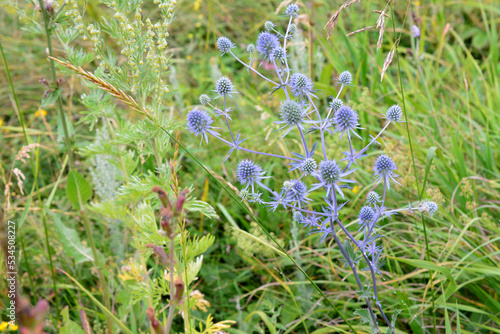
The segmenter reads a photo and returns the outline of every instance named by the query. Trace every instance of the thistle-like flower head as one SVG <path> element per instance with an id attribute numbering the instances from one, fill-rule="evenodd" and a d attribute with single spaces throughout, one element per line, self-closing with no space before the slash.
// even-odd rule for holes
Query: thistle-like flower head
<path id="1" fill-rule="evenodd" d="M 421 206 L 422 211 L 427 212 L 431 217 L 436 213 L 438 209 L 438 205 L 434 202 L 430 201 L 424 201 Z"/>
<path id="2" fill-rule="evenodd" d="M 273 30 L 273 29 L 276 25 L 271 21 L 266 21 L 264 25 L 265 30 L 269 32 L 269 31 Z"/>
<path id="3" fill-rule="evenodd" d="M 319 168 L 319 172 L 324 182 L 330 185 L 337 183 L 340 179 L 341 172 L 341 168 L 335 160 L 325 160 L 320 162 Z"/>
<path id="4" fill-rule="evenodd" d="M 290 4 L 286 7 L 285 14 L 287 16 L 297 17 L 298 16 L 299 6 L 295 4 L 291 3 L 293 4 Z"/>
<path id="5" fill-rule="evenodd" d="M 412 27 L 412 34 L 414 38 L 419 38 L 421 34 L 420 29 L 419 30 L 418 26 L 414 25 Z"/>
<path id="6" fill-rule="evenodd" d="M 303 120 L 305 112 L 303 106 L 296 102 L 292 100 L 287 100 L 281 104 L 280 110 L 280 114 L 283 121 L 284 122 L 291 126 L 300 124 Z"/>
<path id="7" fill-rule="evenodd" d="M 235 46 L 234 44 L 229 38 L 225 37 L 219 37 L 217 41 L 217 46 L 222 55 L 223 55 L 231 50 L 230 49 L 234 48 Z"/>
<path id="8" fill-rule="evenodd" d="M 338 82 L 342 84 L 343 85 L 347 86 L 351 84 L 352 80 L 352 76 L 350 72 L 349 71 L 345 71 L 341 73 L 338 78 Z"/>
<path id="9" fill-rule="evenodd" d="M 316 170 L 317 169 L 317 165 L 316 161 L 312 158 L 307 158 L 303 160 L 301 165 L 300 165 L 299 169 L 307 175 L 309 174 L 313 174 Z"/>
<path id="10" fill-rule="evenodd" d="M 203 137 L 208 144 L 208 139 L 207 132 L 213 135 L 218 136 L 218 134 L 212 130 L 210 130 L 214 128 L 210 125 L 214 122 L 213 121 L 210 115 L 204 110 L 197 108 L 195 108 L 188 112 L 187 119 L 187 126 L 191 133 L 192 133 L 196 136 L 201 135 L 203 141 Z"/>
<path id="11" fill-rule="evenodd" d="M 199 101 L 202 105 L 206 105 L 211 102 L 211 100 L 209 96 L 205 94 L 202 94 L 201 96 L 200 94 Z"/>
<path id="12" fill-rule="evenodd" d="M 288 30 L 290 37 L 289 36 L 290 40 L 297 31 L 297 27 L 295 23 L 291 23 L 288 28 Z"/>
<path id="13" fill-rule="evenodd" d="M 298 223 L 303 223 L 305 219 L 304 215 L 300 211 L 294 210 L 293 213 L 293 220 Z"/>
<path id="14" fill-rule="evenodd" d="M 366 199 L 366 203 L 368 203 L 370 205 L 375 205 L 381 201 L 380 196 L 377 192 L 373 191 L 372 191 L 368 193 Z"/>
<path id="15" fill-rule="evenodd" d="M 276 35 L 269 32 L 261 32 L 258 37 L 257 42 L 257 50 L 263 57 L 267 59 L 271 59 L 273 50 L 280 47 L 280 43 L 278 38 Z"/>
<path id="16" fill-rule="evenodd" d="M 368 223 L 371 223 L 375 217 L 375 213 L 373 209 L 369 206 L 363 206 L 360 211 L 359 216 L 360 224 L 365 225 Z"/>
<path id="17" fill-rule="evenodd" d="M 307 187 L 302 181 L 298 180 L 292 180 L 288 181 L 285 181 L 283 188 L 283 190 L 286 195 L 286 199 L 292 202 L 297 202 L 300 206 L 300 203 L 303 203 L 308 201 L 307 194 Z"/>
<path id="18" fill-rule="evenodd" d="M 341 99 L 335 98 L 330 102 L 330 109 L 335 112 L 336 111 L 340 109 L 343 105 L 343 101 Z"/>
<path id="19" fill-rule="evenodd" d="M 233 90 L 234 87 L 230 79 L 224 76 L 221 76 L 217 81 L 215 87 L 215 91 L 218 95 L 218 97 L 229 96 L 231 96 L 231 93 L 234 93 Z"/>
<path id="20" fill-rule="evenodd" d="M 311 79 L 306 76 L 306 75 L 300 73 L 296 73 L 291 76 L 289 83 L 292 92 L 294 96 L 299 97 L 303 97 L 307 95 L 308 93 L 312 93 L 313 91 L 314 85 Z"/>
<path id="21" fill-rule="evenodd" d="M 394 172 L 397 168 L 396 164 L 392 160 L 388 155 L 380 155 L 376 160 L 373 168 L 377 183 L 383 179 L 389 190 L 390 188 L 389 179 L 391 179 L 395 182 L 399 184 L 394 178 L 398 176 Z"/>
<path id="22" fill-rule="evenodd" d="M 255 182 L 259 182 L 263 178 L 264 172 L 260 165 L 248 159 L 240 161 L 237 167 L 237 178 L 242 185 L 250 186 L 254 187 L 253 186 Z"/>
<path id="23" fill-rule="evenodd" d="M 334 122 L 336 125 L 336 131 L 341 132 L 341 136 L 346 132 L 350 131 L 354 134 L 357 135 L 354 130 L 358 128 L 359 123 L 358 122 L 358 115 L 354 110 L 347 106 L 341 106 L 335 113 L 334 118 Z"/>
<path id="24" fill-rule="evenodd" d="M 279 47 L 275 49 L 274 49 L 272 53 L 271 59 L 275 61 L 280 61 L 283 63 L 285 62 L 286 54 L 283 48 Z"/>
<path id="25" fill-rule="evenodd" d="M 390 107 L 389 107 L 385 118 L 391 122 L 396 123 L 394 122 L 399 122 L 402 116 L 402 108 L 398 105 L 394 105 Z"/>
<path id="26" fill-rule="evenodd" d="M 251 53 L 255 52 L 256 48 L 255 49 L 255 45 L 250 43 L 250 44 L 247 45 L 247 47 L 246 51 L 250 53 Z"/>

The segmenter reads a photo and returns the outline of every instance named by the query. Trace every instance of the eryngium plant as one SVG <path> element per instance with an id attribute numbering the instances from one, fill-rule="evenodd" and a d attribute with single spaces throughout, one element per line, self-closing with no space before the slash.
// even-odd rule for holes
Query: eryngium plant
<path id="1" fill-rule="evenodd" d="M 282 159 L 288 162 L 289 171 L 298 170 L 300 177 L 283 181 L 281 189 L 272 189 L 263 183 L 263 179 L 270 178 L 259 164 L 249 159 L 239 161 L 236 171 L 237 178 L 243 187 L 239 195 L 245 200 L 268 206 L 273 211 L 280 207 L 291 211 L 293 219 L 310 230 L 309 234 L 320 233 L 322 242 L 332 236 L 344 258 L 343 262 L 351 269 L 359 288 L 358 296 L 366 302 L 366 309 L 356 310 L 363 322 L 368 323 L 374 333 L 380 332 L 375 308 L 391 332 L 395 332 L 394 323 L 398 311 L 394 312 L 392 322 L 386 315 L 378 295 L 377 275 L 381 275 L 381 269 L 385 263 L 377 224 L 383 219 L 404 211 L 420 211 L 434 214 L 438 209 L 435 203 L 427 201 L 401 209 L 391 209 L 386 206 L 386 199 L 391 183 L 398 183 L 397 166 L 389 155 L 383 154 L 377 157 L 373 167 L 374 184 L 381 189 L 381 194 L 375 191 L 369 192 L 356 220 L 359 225 L 359 233 L 351 234 L 339 218 L 341 209 L 345 206 L 344 189 L 351 189 L 354 182 L 355 165 L 376 142 L 389 125 L 401 122 L 403 111 L 399 105 L 390 106 L 384 116 L 386 123 L 375 137 L 371 136 L 368 144 L 360 149 L 354 149 L 354 136 L 361 139 L 358 113 L 339 98 L 343 89 L 351 85 L 353 78 L 349 71 L 341 72 L 337 79 L 341 89 L 324 112 L 317 107 L 314 84 L 306 74 L 292 72 L 287 61 L 287 41 L 291 40 L 297 28 L 292 22 L 299 9 L 297 5 L 289 4 L 284 14 L 289 18 L 285 33 L 281 33 L 273 22 L 265 22 L 265 30 L 259 34 L 255 45 L 249 44 L 246 51 L 251 53 L 248 65 L 234 54 L 235 45 L 228 37 L 220 37 L 216 44 L 222 55 L 229 54 L 248 69 L 273 85 L 273 92 L 282 89 L 286 97 L 279 108 L 281 139 L 285 138 L 292 130 L 300 134 L 302 152 L 287 156 L 251 150 L 243 146 L 245 140 L 231 130 L 231 109 L 227 105 L 228 100 L 235 91 L 229 78 L 221 77 L 214 86 L 216 95 L 213 99 L 207 94 L 200 95 L 200 103 L 206 108 L 210 107 L 217 118 L 221 118 L 228 132 L 228 139 L 218 132 L 222 129 L 214 127 L 213 117 L 206 109 L 194 108 L 187 114 L 187 126 L 191 133 L 206 141 L 211 136 L 229 146 L 228 159 L 235 150 Z M 338 161 L 328 157 L 327 139 L 338 140 L 346 144 L 345 156 Z M 262 62 L 273 64 L 277 79 L 270 79 L 250 66 L 259 56 Z M 309 195 L 314 191 L 320 191 L 325 194 L 323 203 L 312 203 Z M 307 134 L 321 142 L 321 152 L 316 153 L 318 142 L 308 147 L 306 138 Z M 336 229 L 341 229 L 347 237 L 343 244 L 339 239 Z M 357 270 L 369 271 L 365 283 Z M 269 192 L 268 198 L 264 198 L 259 189 Z"/>

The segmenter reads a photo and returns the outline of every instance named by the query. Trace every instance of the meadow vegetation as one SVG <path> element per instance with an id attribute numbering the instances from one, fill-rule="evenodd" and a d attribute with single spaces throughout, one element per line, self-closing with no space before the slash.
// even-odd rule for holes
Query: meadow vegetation
<path id="1" fill-rule="evenodd" d="M 6 227 L 10 220 L 16 223 L 17 325 L 8 325 L 9 285 L 5 279 L 0 285 L 0 332 L 55 333 L 500 333 L 500 130 L 500 79 L 499 42 L 500 8 L 497 1 L 302 1 L 291 21 L 297 28 L 287 46 L 287 66 L 314 81 L 314 103 L 324 112 L 337 97 L 357 112 L 361 129 L 353 129 L 358 147 L 365 147 L 389 121 L 383 118 L 390 106 L 401 105 L 401 122 L 389 126 L 356 166 L 352 188 L 341 188 L 346 202 L 339 217 L 348 231 L 357 233 L 360 212 L 370 191 L 383 191 L 373 175 L 373 166 L 381 153 L 390 155 L 399 175 L 385 200 L 385 207 L 406 212 L 379 220 L 384 263 L 377 278 L 378 300 L 359 286 L 341 249 L 347 249 L 353 260 L 355 248 L 343 229 L 337 228 L 340 244 L 330 235 L 308 233 L 291 209 L 272 210 L 245 193 L 238 161 L 252 159 L 272 178 L 261 180 L 266 187 L 281 189 L 284 180 L 297 178 L 285 161 L 236 149 L 226 161 L 228 145 L 209 135 L 208 146 L 185 121 L 192 110 L 206 110 L 217 123 L 214 130 L 231 140 L 224 123 L 224 110 L 215 113 L 199 95 L 218 96 L 216 81 L 225 75 L 237 91 L 229 100 L 232 133 L 242 133 L 245 148 L 288 157 L 319 140 L 315 133 L 304 142 L 295 128 L 283 138 L 280 109 L 287 94 L 256 74 L 255 70 L 277 82 L 273 64 L 245 51 L 272 20 L 278 31 L 285 32 L 290 16 L 283 16 L 290 1 L 208 0 L 132 0 L 46 1 L 1 0 L 0 139 L 2 197 L 2 247 L 7 246 Z M 325 154 L 338 160 L 343 159 L 347 141 L 334 132 Z M 249 69 L 216 44 L 222 35 L 234 43 L 233 53 L 253 68 Z M 321 211 L 326 192 L 315 191 L 304 207 Z M 428 201 L 440 208 L 432 215 L 417 209 Z M 372 299 L 379 326 L 374 326 L 366 301 Z M 353 76 L 344 89 L 339 77 L 347 69 Z M 7 258 L 1 257 L 1 275 L 7 277 Z M 365 283 L 370 280 L 370 271 L 357 271 Z M 320 143 L 315 154 L 319 166 L 323 153 Z M 209 102 L 222 107 L 225 96 Z M 390 323 L 382 320 L 378 299 Z"/>

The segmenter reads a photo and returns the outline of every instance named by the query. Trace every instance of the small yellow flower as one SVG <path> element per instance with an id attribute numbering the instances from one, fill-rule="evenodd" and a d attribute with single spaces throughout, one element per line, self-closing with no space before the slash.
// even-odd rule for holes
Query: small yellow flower
<path id="1" fill-rule="evenodd" d="M 352 190 L 354 194 L 355 192 L 355 194 L 359 192 L 360 187 L 357 185 L 356 184 Z"/>
<path id="2" fill-rule="evenodd" d="M 9 324 L 7 322 L 3 321 L 0 325 L 0 331 L 5 332 Z"/>
<path id="3" fill-rule="evenodd" d="M 18 326 L 16 325 L 9 325 L 9 329 L 12 331 L 14 331 L 18 330 Z"/>
<path id="4" fill-rule="evenodd" d="M 190 56 L 189 54 L 186 58 L 188 59 L 186 60 L 191 60 L 192 58 L 191 54 Z"/>
<path id="5" fill-rule="evenodd" d="M 194 34 L 193 33 L 189 33 L 188 36 L 191 40 L 194 36 Z"/>
<path id="6" fill-rule="evenodd" d="M 46 111 L 42 109 L 38 109 L 35 113 L 34 116 L 37 117 L 43 118 L 44 117 L 48 114 L 47 113 Z"/>
<path id="7" fill-rule="evenodd" d="M 0 118 L 0 128 L 3 124 L 3 119 Z"/>

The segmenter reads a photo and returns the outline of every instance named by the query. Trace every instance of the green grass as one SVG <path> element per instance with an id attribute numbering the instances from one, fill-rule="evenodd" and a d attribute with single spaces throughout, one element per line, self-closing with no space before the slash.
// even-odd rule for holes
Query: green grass
<path id="1" fill-rule="evenodd" d="M 322 106 L 338 90 L 333 78 L 346 68 L 354 74 L 356 85 L 342 94 L 359 112 L 361 125 L 374 135 L 381 126 L 380 114 L 390 105 L 404 101 L 408 123 L 390 127 L 383 139 L 384 148 L 369 151 L 370 156 L 360 164 L 356 178 L 361 189 L 346 194 L 352 203 L 359 203 L 371 188 L 371 166 L 377 153 L 389 150 L 397 162 L 403 186 L 391 193 L 389 207 L 402 207 L 423 197 L 439 201 L 440 211 L 432 218 L 403 214 L 382 222 L 387 262 L 379 296 L 388 315 L 400 309 L 397 326 L 401 333 L 433 333 L 450 333 L 500 333 L 499 225 L 500 197 L 500 113 L 500 67 L 498 38 L 500 11 L 493 2 L 442 1 L 436 0 L 410 4 L 410 9 L 420 21 L 422 37 L 417 44 L 409 42 L 412 17 L 403 1 L 395 3 L 395 25 L 399 43 L 399 58 L 395 56 L 381 83 L 379 78 L 382 65 L 395 39 L 389 17 L 381 50 L 376 50 L 378 31 L 372 30 L 345 37 L 350 32 L 374 24 L 385 1 L 360 2 L 345 9 L 330 40 L 322 27 L 341 2 L 313 1 L 305 10 L 315 25 L 301 25 L 305 35 L 304 54 L 321 54 L 325 59 L 320 67 L 317 56 L 307 60 L 305 71 L 312 71 Z M 216 220 L 190 213 L 187 227 L 193 235 L 215 234 L 216 242 L 204 255 L 204 262 L 196 287 L 211 304 L 209 310 L 217 321 L 231 319 L 237 322 L 230 331 L 237 333 L 263 332 L 268 333 L 350 333 L 343 316 L 360 332 L 368 331 L 353 312 L 361 306 L 356 297 L 357 285 L 349 270 L 342 267 L 340 250 L 330 241 L 320 244 L 317 235 L 306 236 L 306 230 L 295 230 L 288 213 L 268 213 L 266 208 L 252 206 L 255 216 L 276 238 L 340 311 L 336 313 L 289 260 L 271 251 L 263 243 L 253 244 L 230 226 L 257 233 L 243 207 L 222 190 L 222 184 L 208 176 L 185 151 L 179 151 L 181 185 L 196 185 L 194 194 L 214 207 L 220 218 Z M 45 88 L 38 83 L 38 76 L 49 78 L 51 69 L 45 53 L 46 36 L 21 30 L 29 24 L 18 20 L 8 6 L 0 8 L 1 41 L 19 104 L 25 118 L 25 127 L 17 115 L 5 70 L 0 70 L 0 115 L 1 173 L 3 190 L 14 164 L 26 175 L 23 195 L 12 181 L 12 208 L 4 213 L 7 219 L 24 222 L 19 230 L 24 247 L 19 258 L 20 290 L 32 303 L 47 298 L 51 306 L 46 332 L 59 332 L 57 311 L 69 306 L 69 318 L 80 325 L 80 301 L 95 333 L 105 331 L 105 313 L 98 280 L 87 264 L 75 264 L 65 254 L 47 210 L 58 214 L 66 225 L 76 229 L 85 245 L 88 241 L 77 211 L 72 209 L 66 197 L 67 168 L 63 131 L 58 125 L 56 104 L 47 108 L 46 120 L 36 115 Z M 228 35 L 239 47 L 254 40 L 264 21 L 275 18 L 274 9 L 279 2 L 206 0 L 195 10 L 194 1 L 181 1 L 169 34 L 178 88 L 171 103 L 173 120 L 181 120 L 200 94 L 211 90 L 218 72 L 231 77 L 240 93 L 234 100 L 234 128 L 249 136 L 248 148 L 291 154 L 295 147 L 280 140 L 273 124 L 282 95 L 268 95 L 269 85 L 245 70 L 229 56 L 220 57 L 214 46 L 216 36 Z M 137 228 L 130 224 L 111 230 L 113 224 L 95 212 L 90 212 L 96 246 L 106 261 L 104 272 L 117 305 L 114 315 L 134 333 L 148 333 L 149 325 L 144 313 L 148 303 L 122 308 L 124 284 L 117 276 L 124 261 L 135 253 L 131 242 Z M 64 113 L 69 116 L 73 147 L 80 149 L 92 142 L 95 132 L 79 121 L 86 110 L 78 97 L 88 90 L 75 75 L 64 75 Z M 184 130 L 179 139 L 206 166 L 235 186 L 236 159 L 251 157 L 238 151 L 224 164 L 225 146 L 214 143 L 202 146 Z M 26 141 L 42 144 L 36 158 L 23 165 L 13 159 Z M 257 159 L 276 180 L 284 179 L 286 170 L 279 160 Z M 118 103 L 116 120 L 120 126 L 138 122 L 139 116 Z M 88 180 L 91 161 L 75 150 L 75 165 Z M 97 20 L 106 10 L 90 1 L 87 15 Z M 344 208 L 343 222 L 353 221 L 357 214 L 358 206 Z M 147 157 L 142 169 L 152 169 L 154 159 Z M 52 263 L 77 281 L 50 269 Z M 340 157 L 341 149 L 332 145 L 329 154 Z M 55 56 L 64 56 L 56 40 L 54 48 Z M 207 319 L 204 312 L 194 311 L 192 317 Z M 125 245 L 119 254 L 114 247 L 118 242 Z M 1 283 L 2 297 L 8 287 Z M 59 292 L 54 295 L 54 281 Z M 3 296 L 1 306 L 9 301 Z M 180 321 L 173 327 L 180 331 Z M 91 44 L 80 42 L 87 49 Z"/>

